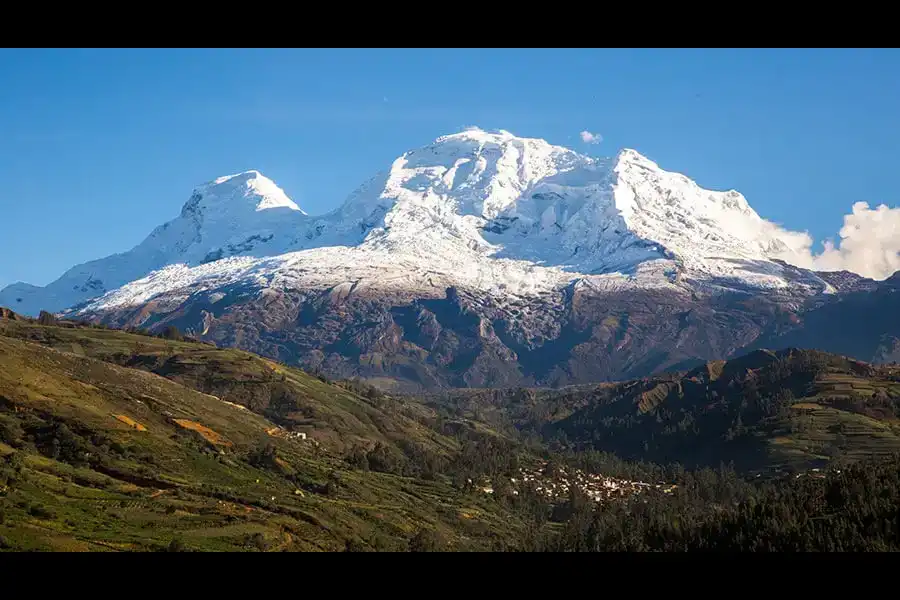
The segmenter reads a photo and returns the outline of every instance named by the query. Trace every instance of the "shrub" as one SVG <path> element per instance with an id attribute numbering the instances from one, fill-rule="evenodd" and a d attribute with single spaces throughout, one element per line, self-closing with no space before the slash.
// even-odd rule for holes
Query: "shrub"
<path id="1" fill-rule="evenodd" d="M 41 505 L 33 505 L 28 508 L 28 513 L 32 516 L 39 519 L 46 520 L 52 519 L 56 517 L 56 515 L 54 511 Z"/>
<path id="2" fill-rule="evenodd" d="M 14 445 L 23 437 L 24 432 L 17 420 L 8 416 L 0 414 L 0 441 L 10 445 Z"/>
<path id="3" fill-rule="evenodd" d="M 259 551 L 264 552 L 268 550 L 269 544 L 265 537 L 262 533 L 255 533 L 251 539 L 253 546 L 257 548 Z"/>
<path id="4" fill-rule="evenodd" d="M 432 529 L 422 528 L 409 542 L 409 552 L 438 552 L 443 551 L 445 542 L 440 534 Z"/>

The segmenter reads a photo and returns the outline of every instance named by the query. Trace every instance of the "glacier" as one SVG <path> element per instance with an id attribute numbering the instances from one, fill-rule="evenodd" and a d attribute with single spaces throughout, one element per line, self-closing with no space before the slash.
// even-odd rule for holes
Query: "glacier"
<path id="1" fill-rule="evenodd" d="M 153 230 L 145 240 L 131 250 L 75 266 L 45 288 L 18 282 L 0 291 L 0 304 L 32 316 L 40 310 L 90 312 L 140 305 L 165 294 L 169 303 L 197 292 L 242 283 L 265 289 L 326 289 L 344 285 L 348 290 L 439 298 L 452 286 L 502 299 L 547 295 L 570 285 L 606 290 L 661 288 L 684 294 L 721 289 L 794 289 L 804 294 L 829 293 L 832 286 L 816 274 L 789 266 L 805 238 L 760 217 L 739 192 L 706 190 L 684 175 L 667 171 L 635 150 L 626 149 L 609 158 L 593 158 L 541 140 L 474 128 L 437 138 L 433 143 L 399 156 L 387 170 L 371 178 L 330 214 L 309 216 L 274 183 L 256 170 L 219 178 L 195 188 L 178 216 Z"/>

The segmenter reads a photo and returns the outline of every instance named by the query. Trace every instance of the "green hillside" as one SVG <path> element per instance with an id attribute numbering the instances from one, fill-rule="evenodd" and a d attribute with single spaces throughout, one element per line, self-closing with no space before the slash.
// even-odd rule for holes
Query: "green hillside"
<path id="1" fill-rule="evenodd" d="M 429 398 L 429 404 L 447 410 L 450 415 L 484 420 L 499 430 L 522 430 L 557 448 L 613 452 L 625 458 L 699 466 L 732 462 L 741 470 L 753 472 L 818 468 L 836 458 L 850 461 L 875 456 L 888 456 L 900 450 L 900 367 L 876 366 L 821 352 L 790 349 L 778 352 L 758 351 L 732 360 L 711 362 L 689 372 L 626 382 L 550 390 L 461 390 Z"/>
<path id="2" fill-rule="evenodd" d="M 760 501 L 770 503 L 775 515 L 790 501 L 792 530 L 776 518 L 765 526 L 787 548 L 800 535 L 808 547 L 829 548 L 840 546 L 825 530 L 808 529 L 805 494 L 819 494 L 817 487 L 801 489 L 795 500 L 777 474 L 871 459 L 888 460 L 900 447 L 900 370 L 811 351 L 759 351 L 734 360 L 709 363 L 689 372 L 633 381 L 562 389 L 464 390 L 423 398 L 387 395 L 358 381 L 333 382 L 255 355 L 185 339 L 176 330 L 159 337 L 54 320 L 49 314 L 35 321 L 0 310 L 0 550 L 159 551 L 447 551 L 610 549 L 673 549 L 699 547 L 727 518 L 737 538 L 716 537 L 719 546 L 745 548 L 746 535 L 770 535 L 746 529 L 742 516 Z M 595 503 L 572 481 L 599 481 L 598 476 L 620 478 L 613 485 L 645 491 Z M 891 532 L 868 534 L 851 522 L 841 523 L 854 532 L 853 548 L 895 547 Z M 886 468 L 885 493 L 895 494 L 895 461 L 852 472 L 869 479 Z M 871 502 L 865 508 L 876 520 L 885 507 Z M 739 472 L 718 466 L 732 461 Z M 841 490 L 855 486 L 840 478 Z"/>
<path id="3" fill-rule="evenodd" d="M 490 550 L 498 539 L 514 540 L 520 521 L 485 494 L 463 492 L 447 477 L 429 472 L 429 467 L 449 464 L 460 456 L 465 439 L 439 433 L 426 424 L 434 415 L 419 404 L 395 400 L 367 390 L 367 396 L 249 354 L 196 343 L 72 325 L 46 326 L 23 320 L 0 319 L 0 545 L 8 549 L 82 550 L 124 549 L 253 550 L 401 550 L 424 545 L 445 549 Z M 491 437 L 497 436 L 461 422 L 462 429 Z"/>

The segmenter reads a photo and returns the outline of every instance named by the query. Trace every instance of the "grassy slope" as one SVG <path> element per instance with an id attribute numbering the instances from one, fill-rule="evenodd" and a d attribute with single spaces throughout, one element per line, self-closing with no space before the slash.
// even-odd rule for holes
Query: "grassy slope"
<path id="1" fill-rule="evenodd" d="M 399 549 L 423 526 L 442 532 L 450 548 L 489 548 L 496 536 L 511 538 L 519 523 L 483 494 L 464 495 L 442 480 L 430 481 L 350 469 L 340 456 L 348 447 L 409 438 L 434 451 L 452 455 L 459 443 L 428 428 L 412 417 L 427 417 L 417 405 L 377 408 L 391 399 L 370 400 L 297 371 L 241 352 L 99 329 L 41 326 L 33 323 L 0 319 L 0 456 L 0 512 L 0 546 L 17 549 L 95 550 L 104 549 L 163 549 L 176 537 L 193 549 L 232 550 L 260 548 L 292 550 L 342 550 L 349 539 L 370 548 Z M 307 441 L 269 435 L 278 424 L 309 433 Z M 265 458 L 253 458 L 267 444 L 275 448 Z M 219 390 L 219 398 L 191 388 Z"/>
<path id="2" fill-rule="evenodd" d="M 420 422 L 434 417 L 434 412 L 417 402 L 406 402 L 388 397 L 366 398 L 349 390 L 253 354 L 233 349 L 219 349 L 202 343 L 174 341 L 113 330 L 77 327 L 45 327 L 30 322 L 0 320 L 0 335 L 33 342 L 61 351 L 158 374 L 189 387 L 246 407 L 265 416 L 281 426 L 304 432 L 330 449 L 342 451 L 357 445 L 370 447 L 376 442 L 390 443 L 399 440 L 413 441 L 439 453 L 449 453 L 458 449 L 453 441 L 438 434 Z"/>

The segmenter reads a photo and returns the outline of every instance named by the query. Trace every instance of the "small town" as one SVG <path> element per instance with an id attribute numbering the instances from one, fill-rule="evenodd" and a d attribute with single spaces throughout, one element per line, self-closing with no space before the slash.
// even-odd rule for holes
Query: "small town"
<path id="1" fill-rule="evenodd" d="M 587 473 L 579 469 L 558 468 L 552 477 L 547 474 L 547 462 L 534 469 L 520 468 L 518 477 L 510 478 L 513 494 L 518 496 L 520 487 L 531 486 L 538 492 L 552 499 L 563 498 L 569 494 L 570 486 L 574 485 L 593 501 L 597 503 L 620 499 L 654 489 L 667 494 L 672 493 L 677 486 L 673 484 L 654 484 L 611 477 L 593 473 Z M 493 482 L 485 478 L 479 485 L 483 493 L 494 494 Z"/>

